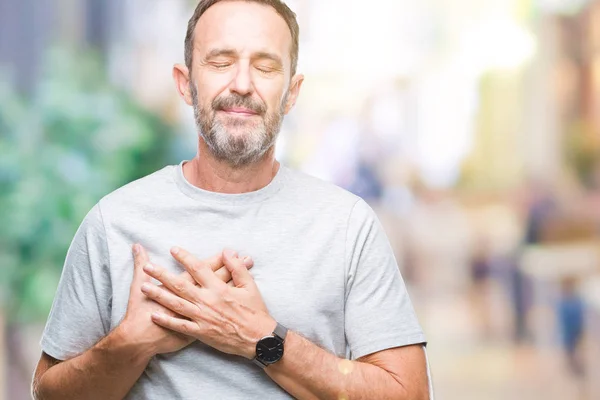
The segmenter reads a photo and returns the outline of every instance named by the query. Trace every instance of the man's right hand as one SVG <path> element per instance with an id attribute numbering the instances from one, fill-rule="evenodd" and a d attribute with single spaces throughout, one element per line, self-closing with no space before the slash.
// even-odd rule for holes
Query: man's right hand
<path id="1" fill-rule="evenodd" d="M 126 314 L 121 324 L 108 335 L 91 348 L 73 358 L 63 361 L 58 360 L 43 352 L 37 367 L 32 387 L 32 393 L 35 399 L 66 399 L 79 398 L 104 400 L 124 398 L 143 372 L 152 356 L 179 350 L 191 343 L 193 339 L 160 327 L 151 320 L 151 314 L 156 311 L 176 315 L 146 297 L 141 290 L 141 285 L 151 279 L 142 269 L 150 261 L 148 255 L 141 245 L 135 245 L 134 250 L 134 272 Z M 222 253 L 216 256 L 199 262 L 210 267 L 220 279 L 231 284 L 231 276 L 223 263 Z M 251 259 L 244 258 L 244 264 L 249 268 L 253 265 Z M 189 273 L 185 272 L 180 275 L 195 283 Z"/>
<path id="2" fill-rule="evenodd" d="M 173 316 L 177 315 L 153 301 L 148 299 L 141 291 L 142 284 L 152 279 L 143 271 L 143 267 L 150 262 L 147 252 L 139 243 L 133 247 L 134 261 L 134 271 L 129 300 L 125 317 L 115 331 L 127 342 L 140 349 L 141 353 L 151 357 L 157 354 L 171 353 L 179 350 L 192 343 L 195 339 L 163 328 L 155 324 L 151 319 L 152 312 L 161 312 Z M 211 268 L 221 280 L 231 283 L 231 275 L 223 264 L 222 252 L 215 256 L 201 261 Z M 196 282 L 186 271 L 181 274 L 192 283 Z M 245 265 L 249 268 L 253 267 L 252 259 L 246 258 Z M 161 286 L 164 291 L 169 290 Z"/>

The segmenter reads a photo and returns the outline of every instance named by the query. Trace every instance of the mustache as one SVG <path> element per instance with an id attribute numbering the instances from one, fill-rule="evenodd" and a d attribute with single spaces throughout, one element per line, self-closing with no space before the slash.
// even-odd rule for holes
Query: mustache
<path id="1" fill-rule="evenodd" d="M 248 109 L 257 114 L 261 115 L 265 114 L 267 110 L 265 104 L 251 97 L 233 94 L 226 97 L 219 97 L 213 100 L 211 105 L 212 105 L 213 110 L 218 111 L 226 109 L 235 107 L 244 108 Z"/>

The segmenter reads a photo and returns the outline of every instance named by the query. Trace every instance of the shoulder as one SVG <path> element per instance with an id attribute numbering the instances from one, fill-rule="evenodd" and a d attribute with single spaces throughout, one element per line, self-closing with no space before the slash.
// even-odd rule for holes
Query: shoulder
<path id="1" fill-rule="evenodd" d="M 150 204 L 157 202 L 161 203 L 165 202 L 164 197 L 170 193 L 174 185 L 173 178 L 173 173 L 175 166 L 169 165 L 153 173 L 131 182 L 115 190 L 102 198 L 98 203 L 98 207 L 103 215 L 107 212 L 118 210 L 134 209 L 147 203 Z"/>
<path id="2" fill-rule="evenodd" d="M 117 189 L 105 196 L 90 209 L 83 219 L 75 235 L 74 244 L 81 242 L 84 244 L 92 238 L 103 238 L 106 234 L 107 221 L 117 220 L 125 214 L 133 212 L 142 208 L 144 204 L 151 204 L 157 201 L 157 197 L 163 195 L 170 179 L 173 166 L 168 166 L 156 172 L 131 182 Z"/>
<path id="3" fill-rule="evenodd" d="M 289 191 L 296 199 L 296 201 L 303 203 L 310 203 L 312 207 L 327 208 L 332 208 L 344 213 L 349 214 L 358 202 L 365 203 L 360 197 L 332 183 L 307 174 L 301 171 L 288 168 L 288 187 Z"/>
<path id="4" fill-rule="evenodd" d="M 296 204 L 308 205 L 313 209 L 322 211 L 329 215 L 336 215 L 343 219 L 349 226 L 378 225 L 380 222 L 375 212 L 369 204 L 362 198 L 334 184 L 312 176 L 300 171 L 289 169 L 289 177 L 291 192 L 294 195 Z"/>

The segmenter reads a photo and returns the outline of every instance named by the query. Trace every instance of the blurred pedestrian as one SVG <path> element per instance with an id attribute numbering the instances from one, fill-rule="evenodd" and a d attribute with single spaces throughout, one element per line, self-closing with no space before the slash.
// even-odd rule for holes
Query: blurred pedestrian
<path id="1" fill-rule="evenodd" d="M 580 345 L 584 329 L 584 303 L 576 288 L 576 280 L 572 278 L 566 278 L 561 283 L 561 295 L 557 307 L 558 322 L 564 351 L 567 358 L 568 364 L 570 371 L 576 375 L 583 375 L 583 364 L 578 355 L 578 346 Z"/>

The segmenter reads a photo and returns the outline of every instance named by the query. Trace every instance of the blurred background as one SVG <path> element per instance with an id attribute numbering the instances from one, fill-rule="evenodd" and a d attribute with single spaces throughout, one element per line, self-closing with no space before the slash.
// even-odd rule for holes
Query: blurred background
<path id="1" fill-rule="evenodd" d="M 285 121 L 278 147 L 278 158 L 286 164 L 335 183 L 365 198 L 377 211 L 392 242 L 419 317 L 430 342 L 428 348 L 437 399 L 600 399 L 600 348 L 600 0 L 369 0 L 296 0 L 287 2 L 297 12 L 301 28 L 300 70 L 307 76 L 297 107 Z M 68 245 L 87 211 L 104 195 L 130 181 L 195 155 L 196 134 L 191 111 L 176 95 L 171 79 L 171 64 L 182 61 L 185 28 L 196 2 L 189 0 L 0 0 L 0 399 L 28 400 L 31 376 L 40 353 L 39 338 L 53 298 Z"/>

